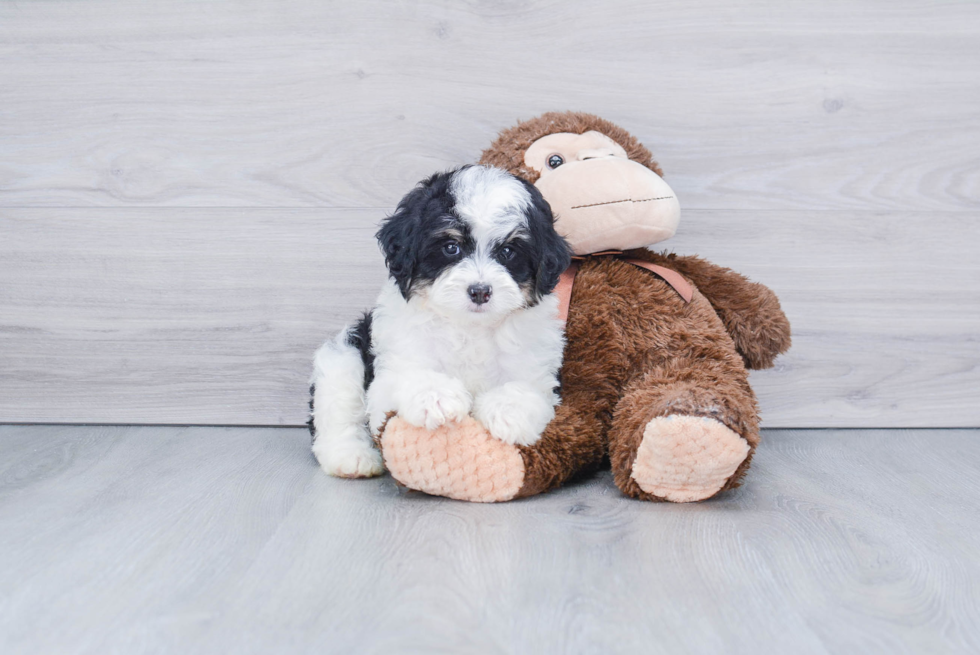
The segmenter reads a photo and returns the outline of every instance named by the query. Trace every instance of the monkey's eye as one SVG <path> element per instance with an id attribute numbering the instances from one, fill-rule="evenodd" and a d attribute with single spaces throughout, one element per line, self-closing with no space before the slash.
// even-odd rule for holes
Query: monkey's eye
<path id="1" fill-rule="evenodd" d="M 459 245 L 455 242 L 449 242 L 444 245 L 442 249 L 444 254 L 450 257 L 455 257 L 460 253 L 460 249 Z"/>
<path id="2" fill-rule="evenodd" d="M 547 162 L 549 168 L 554 169 L 562 165 L 565 161 L 563 157 L 559 154 L 556 153 L 549 156 Z"/>
<path id="3" fill-rule="evenodd" d="M 504 246 L 499 252 L 502 259 L 509 261 L 513 259 L 516 255 L 516 251 L 513 247 L 509 246 Z"/>

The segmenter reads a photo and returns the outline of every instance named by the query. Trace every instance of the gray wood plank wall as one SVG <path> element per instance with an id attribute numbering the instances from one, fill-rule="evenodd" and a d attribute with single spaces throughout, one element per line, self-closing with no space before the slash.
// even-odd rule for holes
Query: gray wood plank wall
<path id="1" fill-rule="evenodd" d="M 436 170 L 474 161 L 498 130 L 547 110 L 577 109 L 597 113 L 635 132 L 654 152 L 685 209 L 679 235 L 663 245 L 679 253 L 699 253 L 767 284 L 780 294 L 794 327 L 794 348 L 774 370 L 752 374 L 767 427 L 978 426 L 980 415 L 980 4 L 848 1 L 816 4 L 746 2 L 434 2 L 152 3 L 55 0 L 43 3 L 0 2 L 0 421 L 282 425 L 303 423 L 309 358 L 317 344 L 370 303 L 385 273 L 371 235 L 377 222 L 418 179 Z"/>

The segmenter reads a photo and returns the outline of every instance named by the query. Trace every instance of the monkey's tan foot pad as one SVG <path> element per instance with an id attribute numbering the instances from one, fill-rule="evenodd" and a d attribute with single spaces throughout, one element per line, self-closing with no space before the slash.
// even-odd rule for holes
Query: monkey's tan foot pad
<path id="1" fill-rule="evenodd" d="M 674 502 L 690 502 L 706 499 L 717 493 L 735 472 L 748 455 L 750 450 L 748 443 L 736 433 L 720 422 L 710 418 L 675 415 L 656 418 L 647 424 L 632 467 L 631 476 L 645 493 Z"/>
<path id="2" fill-rule="evenodd" d="M 525 471 L 523 459 L 518 448 L 492 437 L 480 423 L 469 417 L 458 423 L 450 422 L 432 431 L 414 426 L 395 416 L 388 421 L 383 431 L 380 443 L 385 465 L 395 479 L 406 487 L 433 495 L 474 502 L 499 502 L 513 499 L 524 483 Z"/>

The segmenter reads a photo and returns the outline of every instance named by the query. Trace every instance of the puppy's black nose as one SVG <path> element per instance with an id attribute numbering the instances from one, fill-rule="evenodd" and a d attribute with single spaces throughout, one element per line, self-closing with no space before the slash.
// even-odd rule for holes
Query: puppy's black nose
<path id="1" fill-rule="evenodd" d="M 481 284 L 476 284 L 468 286 L 468 294 L 472 302 L 478 305 L 484 304 L 488 302 L 491 296 L 492 290 L 489 285 Z"/>

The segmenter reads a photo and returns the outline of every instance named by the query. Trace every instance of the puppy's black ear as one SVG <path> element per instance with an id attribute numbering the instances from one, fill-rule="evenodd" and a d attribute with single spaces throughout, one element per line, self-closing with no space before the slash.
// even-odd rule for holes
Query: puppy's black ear
<path id="1" fill-rule="evenodd" d="M 406 204 L 407 196 L 399 205 L 394 214 L 384 220 L 376 236 L 385 258 L 385 262 L 390 275 L 395 281 L 404 298 L 408 299 L 414 276 L 416 263 L 416 249 L 415 245 L 419 224 L 419 216 Z"/>
<path id="2" fill-rule="evenodd" d="M 561 273 L 571 264 L 571 250 L 564 238 L 555 231 L 553 214 L 549 205 L 538 189 L 526 181 L 522 180 L 529 191 L 532 201 L 529 211 L 528 222 L 533 242 L 537 247 L 538 262 L 535 284 L 535 294 L 540 297 L 551 292 L 557 284 Z"/>
<path id="3" fill-rule="evenodd" d="M 402 198 L 393 214 L 384 221 L 376 236 L 384 255 L 389 274 L 396 282 L 404 298 L 408 300 L 418 272 L 419 258 L 424 239 L 424 225 L 426 213 L 433 213 L 433 203 L 446 196 L 454 171 L 437 173 L 422 181 L 411 191 Z"/>

